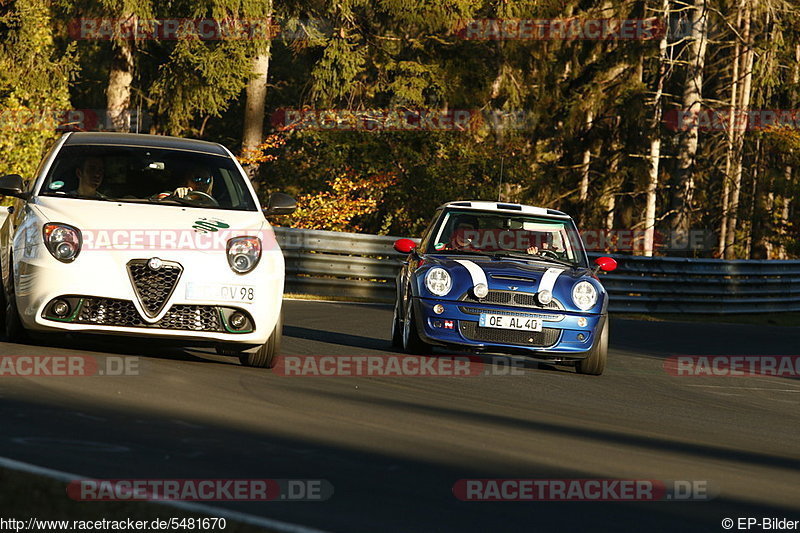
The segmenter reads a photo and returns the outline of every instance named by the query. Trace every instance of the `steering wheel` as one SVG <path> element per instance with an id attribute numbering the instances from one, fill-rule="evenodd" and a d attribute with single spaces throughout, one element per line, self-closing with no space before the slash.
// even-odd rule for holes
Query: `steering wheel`
<path id="1" fill-rule="evenodd" d="M 218 201 L 208 194 L 201 191 L 189 191 L 183 198 L 176 196 L 175 192 L 164 196 L 165 193 L 156 193 L 149 198 L 153 201 L 161 200 L 171 198 L 177 198 L 186 199 L 197 203 L 198 206 L 205 206 L 218 207 L 219 205 Z"/>
<path id="2" fill-rule="evenodd" d="M 538 255 L 546 256 L 550 257 L 554 259 L 560 259 L 560 257 L 558 253 L 553 250 L 547 249 L 542 249 L 538 251 Z"/>
<path id="3" fill-rule="evenodd" d="M 210 195 L 204 192 L 200 191 L 196 191 L 192 190 L 187 193 L 184 198 L 195 201 L 200 205 L 206 205 L 214 207 L 218 207 L 219 205 L 218 201 Z"/>

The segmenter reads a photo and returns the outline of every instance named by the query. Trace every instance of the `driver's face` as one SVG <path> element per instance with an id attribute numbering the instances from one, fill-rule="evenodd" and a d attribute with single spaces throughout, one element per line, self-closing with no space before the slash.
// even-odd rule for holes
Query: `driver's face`
<path id="1" fill-rule="evenodd" d="M 213 177 L 208 170 L 201 170 L 197 169 L 186 178 L 184 186 L 192 189 L 193 190 L 208 193 L 210 190 L 213 183 Z"/>
<path id="2" fill-rule="evenodd" d="M 103 159 L 92 157 L 85 160 L 83 164 L 76 171 L 78 177 L 80 181 L 80 185 L 84 190 L 91 191 L 96 191 L 103 181 L 104 175 L 104 168 Z"/>
<path id="3" fill-rule="evenodd" d="M 458 246 L 465 246 L 469 244 L 473 240 L 468 236 L 468 232 L 473 232 L 475 228 L 471 225 L 462 223 L 456 227 L 455 236 L 455 241 Z"/>

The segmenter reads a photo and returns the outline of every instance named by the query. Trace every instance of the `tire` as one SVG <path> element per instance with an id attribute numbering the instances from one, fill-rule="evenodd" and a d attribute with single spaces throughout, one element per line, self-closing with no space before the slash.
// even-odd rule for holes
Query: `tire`
<path id="1" fill-rule="evenodd" d="M 9 279 L 8 288 L 3 283 L 0 275 L 0 285 L 2 285 L 2 295 L 3 313 L 2 324 L 3 328 L 0 332 L 3 336 L 4 342 L 22 343 L 28 340 L 28 336 L 19 317 L 16 301 L 13 279 L 13 273 L 10 262 L 9 273 Z"/>
<path id="2" fill-rule="evenodd" d="M 410 295 L 407 300 L 405 312 L 405 318 L 403 322 L 402 339 L 402 343 L 404 351 L 409 354 L 420 355 L 424 355 L 428 354 L 432 351 L 432 347 L 420 338 L 417 327 L 413 304 L 413 299 Z"/>
<path id="3" fill-rule="evenodd" d="M 609 329 L 608 318 L 604 318 L 603 324 L 600 336 L 587 357 L 576 364 L 576 371 L 578 374 L 591 375 L 600 375 L 604 372 L 607 362 Z"/>
<path id="4" fill-rule="evenodd" d="M 394 348 L 403 348 L 403 322 L 400 317 L 400 303 L 396 302 L 394 307 L 392 328 L 391 335 L 391 343 Z"/>
<path id="5" fill-rule="evenodd" d="M 281 311 L 278 321 L 271 335 L 265 344 L 260 347 L 256 352 L 239 353 L 239 358 L 240 362 L 243 366 L 259 368 L 271 368 L 274 366 L 276 357 L 279 354 L 282 340 L 283 320 L 283 312 Z"/>

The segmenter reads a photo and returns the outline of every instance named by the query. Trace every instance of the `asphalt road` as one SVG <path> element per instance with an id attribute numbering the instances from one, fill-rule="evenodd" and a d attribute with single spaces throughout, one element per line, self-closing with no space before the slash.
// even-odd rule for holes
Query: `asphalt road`
<path id="1" fill-rule="evenodd" d="M 0 345 L 0 355 L 89 354 L 100 358 L 141 356 L 139 377 L 0 378 L 0 456 L 96 478 L 324 478 L 335 486 L 335 495 L 326 502 L 223 503 L 218 505 L 257 515 L 328 530 L 345 532 L 506 531 L 720 531 L 723 517 L 774 517 L 800 520 L 800 380 L 784 378 L 688 378 L 671 376 L 663 370 L 663 359 L 671 355 L 797 355 L 800 329 L 678 322 L 640 322 L 615 319 L 612 323 L 609 367 L 602 377 L 579 376 L 568 368 L 527 368 L 520 375 L 450 378 L 300 378 L 240 367 L 238 362 L 205 351 L 167 350 L 153 345 L 84 340 L 66 346 Z M 598 478 L 705 481 L 719 493 L 713 500 L 686 502 L 462 502 L 452 495 L 455 481 L 472 478 Z M 388 337 L 392 309 L 366 305 L 289 301 L 285 303 L 284 353 L 296 355 L 358 355 L 391 353 Z"/>

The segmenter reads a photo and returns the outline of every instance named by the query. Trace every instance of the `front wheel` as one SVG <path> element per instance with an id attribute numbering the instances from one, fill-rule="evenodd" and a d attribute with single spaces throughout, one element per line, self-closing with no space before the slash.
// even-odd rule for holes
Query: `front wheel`
<path id="1" fill-rule="evenodd" d="M 278 321 L 270 337 L 265 344 L 260 347 L 257 352 L 250 352 L 239 354 L 240 363 L 244 366 L 262 368 L 271 368 L 275 365 L 275 360 L 280 351 L 282 337 L 283 323 L 283 312 L 281 311 Z"/>
<path id="2" fill-rule="evenodd" d="M 576 370 L 578 374 L 593 375 L 601 375 L 605 369 L 607 361 L 608 347 L 608 340 L 609 330 L 608 319 L 606 318 L 603 323 L 599 338 L 587 357 L 576 364 Z"/>
<path id="3" fill-rule="evenodd" d="M 14 288 L 13 277 L 13 270 L 9 274 L 9 282 L 7 288 L 2 282 L 2 278 L 0 275 L 0 296 L 2 307 L 2 318 L 0 318 L 0 323 L 2 323 L 2 330 L 0 330 L 6 342 L 10 342 L 19 343 L 27 340 L 26 332 L 19 317 Z"/>
<path id="4" fill-rule="evenodd" d="M 396 302 L 394 307 L 391 337 L 391 343 L 393 347 L 398 348 L 403 347 L 403 323 L 400 317 L 400 302 Z"/>
<path id="5" fill-rule="evenodd" d="M 431 352 L 431 346 L 423 341 L 419 335 L 416 322 L 416 318 L 414 312 L 413 299 L 410 295 L 407 300 L 402 332 L 402 342 L 404 351 L 410 354 L 423 355 Z"/>

